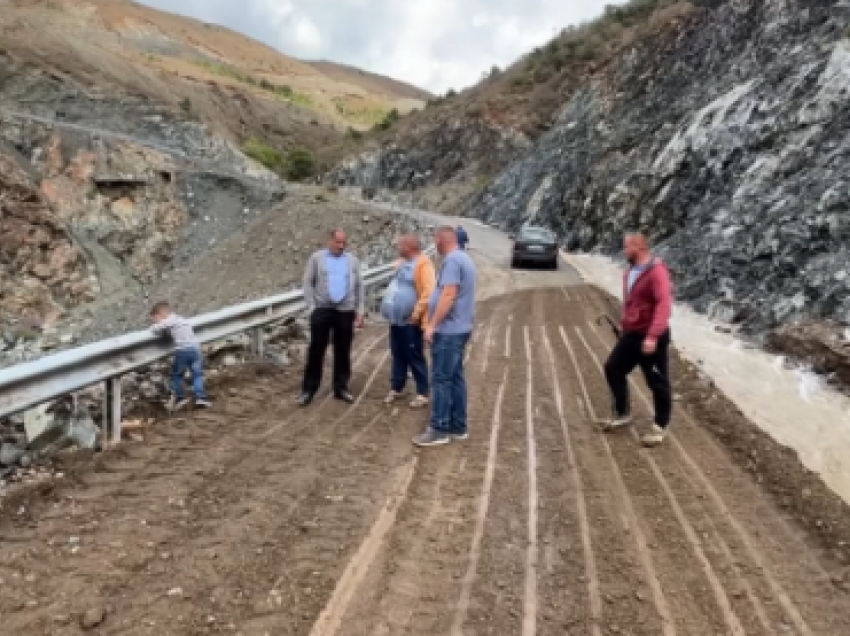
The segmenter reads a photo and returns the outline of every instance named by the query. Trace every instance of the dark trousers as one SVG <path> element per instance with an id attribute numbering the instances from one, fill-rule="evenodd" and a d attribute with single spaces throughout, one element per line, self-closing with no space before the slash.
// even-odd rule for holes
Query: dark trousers
<path id="1" fill-rule="evenodd" d="M 354 335 L 355 311 L 341 311 L 334 309 L 320 308 L 313 311 L 310 317 L 310 342 L 303 382 L 303 392 L 316 393 L 321 385 L 325 355 L 332 336 L 334 361 L 333 370 L 333 388 L 335 392 L 347 391 L 351 375 L 351 351 Z"/>
<path id="2" fill-rule="evenodd" d="M 392 357 L 391 389 L 396 392 L 402 392 L 405 387 L 408 375 L 408 369 L 412 372 L 418 395 L 429 396 L 429 386 L 427 362 L 424 351 L 424 332 L 420 327 L 413 325 L 398 326 L 394 325 L 390 329 L 390 341 Z"/>
<path id="3" fill-rule="evenodd" d="M 622 335 L 612 351 L 605 365 L 605 373 L 613 398 L 615 416 L 625 416 L 630 413 L 628 376 L 636 366 L 640 366 L 653 395 L 655 414 L 655 423 L 662 428 L 666 428 L 670 423 L 672 408 L 672 393 L 669 375 L 669 348 L 671 340 L 669 329 L 658 339 L 656 352 L 652 355 L 645 355 L 642 350 L 645 334 L 627 332 Z"/>

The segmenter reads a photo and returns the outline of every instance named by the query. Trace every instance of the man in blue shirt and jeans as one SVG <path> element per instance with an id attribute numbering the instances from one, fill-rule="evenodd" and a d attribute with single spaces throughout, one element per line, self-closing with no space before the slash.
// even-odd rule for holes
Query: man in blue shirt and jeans
<path id="1" fill-rule="evenodd" d="M 475 319 L 476 270 L 473 262 L 466 252 L 459 248 L 457 232 L 451 227 L 442 227 L 437 230 L 435 241 L 437 249 L 443 259 L 442 267 L 438 275 L 436 288 L 429 303 L 429 322 L 425 334 L 425 340 L 432 348 L 432 414 L 429 428 L 413 440 L 415 445 L 424 447 L 446 444 L 454 440 L 464 440 L 468 438 L 467 423 L 467 390 L 463 366 L 466 349 Z"/>

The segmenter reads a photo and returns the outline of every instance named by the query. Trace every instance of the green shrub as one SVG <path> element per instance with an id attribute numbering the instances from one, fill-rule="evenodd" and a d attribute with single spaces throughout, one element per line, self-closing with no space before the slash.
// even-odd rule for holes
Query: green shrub
<path id="1" fill-rule="evenodd" d="M 401 116 L 398 110 L 394 108 L 386 114 L 384 118 L 374 126 L 374 130 L 385 131 L 390 129 L 401 117 Z"/>
<path id="2" fill-rule="evenodd" d="M 272 85 L 272 91 L 278 95 L 287 98 L 292 98 L 294 94 L 293 90 L 290 86 L 286 85 Z"/>
<path id="3" fill-rule="evenodd" d="M 268 169 L 289 180 L 300 181 L 313 177 L 317 172 L 317 165 L 314 155 L 308 150 L 304 148 L 296 148 L 284 153 L 260 139 L 252 138 L 245 143 L 243 150 L 246 155 L 258 162 Z"/>
<path id="4" fill-rule="evenodd" d="M 313 155 L 309 150 L 302 148 L 296 148 L 287 153 L 285 159 L 285 164 L 284 175 L 287 179 L 295 181 L 302 181 L 312 177 L 316 174 L 317 168 L 316 160 Z"/>

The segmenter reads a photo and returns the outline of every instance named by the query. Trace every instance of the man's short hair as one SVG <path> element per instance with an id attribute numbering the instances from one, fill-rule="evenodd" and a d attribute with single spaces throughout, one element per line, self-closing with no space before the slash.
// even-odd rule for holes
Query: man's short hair
<path id="1" fill-rule="evenodd" d="M 422 251 L 422 243 L 418 235 L 414 234 L 409 234 L 402 237 L 403 240 L 409 242 L 413 248 L 418 251 Z"/>
<path id="2" fill-rule="evenodd" d="M 457 236 L 457 231 L 452 226 L 444 225 L 437 228 L 437 234 L 447 234 L 453 236 L 456 240 Z"/>
<path id="3" fill-rule="evenodd" d="M 150 315 L 153 316 L 157 315 L 166 311 L 170 311 L 171 309 L 169 302 L 165 301 L 160 301 L 155 303 L 152 307 L 150 311 Z"/>
<path id="4" fill-rule="evenodd" d="M 345 231 L 341 228 L 335 228 L 328 231 L 328 238 L 331 239 L 335 239 L 337 235 L 337 234 L 341 234 L 345 235 Z"/>
<path id="5" fill-rule="evenodd" d="M 625 239 L 632 239 L 637 240 L 640 244 L 648 247 L 650 244 L 648 237 L 642 232 L 632 231 L 634 232 L 627 232 L 625 235 Z"/>

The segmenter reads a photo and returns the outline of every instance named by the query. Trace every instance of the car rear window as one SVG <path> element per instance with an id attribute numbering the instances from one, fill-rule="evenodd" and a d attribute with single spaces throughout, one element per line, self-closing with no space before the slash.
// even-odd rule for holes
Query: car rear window
<path id="1" fill-rule="evenodd" d="M 525 241 L 552 241 L 554 238 L 553 234 L 548 230 L 540 228 L 528 228 L 520 231 L 519 239 Z"/>

